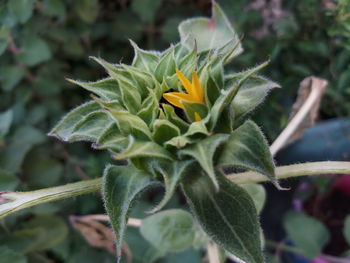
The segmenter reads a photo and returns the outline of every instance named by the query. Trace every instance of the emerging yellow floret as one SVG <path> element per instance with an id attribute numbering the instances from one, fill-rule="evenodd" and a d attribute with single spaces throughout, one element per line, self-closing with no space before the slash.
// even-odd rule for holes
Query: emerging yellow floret
<path id="1" fill-rule="evenodd" d="M 187 93 L 175 92 L 164 93 L 163 98 L 173 105 L 182 109 L 184 109 L 184 104 L 183 106 L 182 101 L 192 102 L 199 103 L 204 103 L 204 94 L 197 73 L 195 72 L 192 73 L 192 84 L 182 73 L 182 72 L 177 69 L 176 68 L 176 72 L 178 77 L 185 89 Z M 195 120 L 197 121 L 201 120 L 201 118 L 198 113 L 195 113 Z"/>

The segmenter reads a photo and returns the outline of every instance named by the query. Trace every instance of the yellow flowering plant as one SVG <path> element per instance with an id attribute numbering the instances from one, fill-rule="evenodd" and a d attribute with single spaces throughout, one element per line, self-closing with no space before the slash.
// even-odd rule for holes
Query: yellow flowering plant
<path id="1" fill-rule="evenodd" d="M 141 232 L 148 241 L 156 247 L 162 246 L 162 253 L 182 250 L 194 245 L 202 247 L 208 242 L 214 241 L 220 248 L 229 253 L 239 262 L 264 263 L 262 235 L 258 219 L 262 196 L 253 199 L 253 192 L 260 187 L 254 184 L 243 188 L 240 184 L 253 181 L 269 180 L 279 189 L 274 163 L 267 142 L 259 127 L 248 116 L 262 102 L 271 89 L 279 87 L 276 83 L 257 74 L 266 65 L 267 61 L 247 71 L 226 73 L 224 67 L 243 51 L 240 41 L 231 24 L 219 6 L 213 2 L 213 18 L 194 18 L 182 22 L 179 27 L 181 42 L 161 52 L 143 50 L 131 41 L 135 54 L 131 65 L 110 63 L 100 58 L 92 58 L 106 70 L 108 77 L 94 82 L 69 80 L 92 93 L 92 99 L 69 112 L 48 134 L 66 142 L 90 141 L 94 149 L 110 151 L 113 160 L 105 169 L 102 179 L 96 179 L 46 190 L 40 190 L 29 193 L 2 193 L 2 197 L 12 201 L 0 207 L 0 215 L 4 216 L 24 207 L 102 189 L 105 207 L 116 237 L 116 252 L 119 263 L 124 234 L 132 205 L 142 192 L 156 185 L 164 185 L 165 191 L 163 198 L 149 213 L 153 213 L 142 223 Z M 185 196 L 192 215 L 182 210 L 161 211 L 179 187 Z M 252 179 L 245 174 L 238 174 L 235 180 L 229 180 L 224 171 L 228 166 L 260 173 L 257 180 Z M 161 232 L 150 233 L 148 226 L 154 224 Z"/>

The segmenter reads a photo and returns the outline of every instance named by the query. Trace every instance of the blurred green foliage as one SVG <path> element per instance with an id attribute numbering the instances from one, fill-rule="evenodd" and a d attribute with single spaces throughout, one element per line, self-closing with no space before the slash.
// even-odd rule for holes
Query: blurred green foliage
<path id="1" fill-rule="evenodd" d="M 66 111 L 87 100 L 86 95 L 81 89 L 65 81 L 64 77 L 85 80 L 96 80 L 104 75 L 99 66 L 90 61 L 88 56 L 100 56 L 111 62 L 122 61 L 129 62 L 132 54 L 128 39 L 132 39 L 145 49 L 166 49 L 170 43 L 178 40 L 177 25 L 182 19 L 199 15 L 209 15 L 211 0 L 7 0 L 0 3 L 0 190 L 31 190 L 100 176 L 105 164 L 110 160 L 108 155 L 90 149 L 84 144 L 67 145 L 44 136 Z M 274 92 L 265 105 L 258 110 L 257 120 L 263 127 L 268 137 L 272 140 L 287 122 L 290 107 L 294 101 L 299 82 L 305 77 L 314 75 L 328 79 L 329 87 L 321 111 L 321 118 L 331 118 L 350 115 L 350 37 L 350 5 L 348 0 L 328 1 L 311 0 L 295 1 L 282 1 L 281 9 L 276 11 L 277 15 L 266 15 L 268 1 L 236 0 L 218 1 L 235 24 L 243 38 L 244 54 L 234 61 L 233 68 L 241 70 L 270 58 L 272 62 L 264 74 L 280 84 L 285 88 Z M 67 218 L 72 215 L 104 213 L 99 195 L 91 195 L 36 207 L 1 220 L 0 231 L 0 262 L 28 263 L 53 262 L 113 262 L 113 256 L 104 250 L 91 248 L 78 232 L 71 230 Z M 126 240 L 134 255 L 134 262 L 151 262 L 155 251 L 134 229 L 130 229 Z M 176 255 L 169 254 L 162 262 L 201 262 L 198 251 L 191 249 Z M 145 216 L 141 211 L 150 204 L 141 202 L 134 211 L 134 216 L 141 218 Z M 173 200 L 169 207 L 180 207 L 180 200 Z M 266 5 L 259 8 L 258 1 Z"/>

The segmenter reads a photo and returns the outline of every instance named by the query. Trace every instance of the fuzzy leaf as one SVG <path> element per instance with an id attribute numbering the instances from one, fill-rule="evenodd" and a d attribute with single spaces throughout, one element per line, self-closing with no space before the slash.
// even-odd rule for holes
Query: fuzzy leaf
<path id="1" fill-rule="evenodd" d="M 163 109 L 167 119 L 180 129 L 181 133 L 183 133 L 187 131 L 189 127 L 189 124 L 177 116 L 173 107 L 167 104 L 162 104 Z"/>
<path id="2" fill-rule="evenodd" d="M 154 121 L 157 117 L 159 113 L 159 107 L 158 100 L 156 96 L 152 90 L 149 90 L 149 94 L 147 98 L 142 102 L 141 108 L 137 114 L 141 119 L 143 119 L 148 126 L 152 126 L 152 125 Z"/>
<path id="3" fill-rule="evenodd" d="M 198 121 L 196 118 L 196 114 L 198 114 L 201 119 L 203 119 L 207 116 L 208 112 L 208 109 L 205 104 L 186 101 L 182 101 L 183 107 L 184 105 L 184 110 L 187 118 L 192 122 L 194 122 Z"/>
<path id="4" fill-rule="evenodd" d="M 186 180 L 183 184 L 183 189 L 187 200 L 194 215 L 204 230 L 213 241 L 242 261 L 248 263 L 264 263 L 259 236 L 260 232 L 258 218 L 254 203 L 246 191 L 239 186 L 231 182 L 221 174 L 217 174 L 216 178 L 219 184 L 219 191 L 216 190 L 209 178 L 200 173 L 195 173 L 190 176 L 186 176 Z"/>
<path id="5" fill-rule="evenodd" d="M 264 206 L 266 199 L 266 193 L 265 189 L 262 185 L 253 183 L 251 184 L 244 184 L 240 186 L 245 189 L 251 197 L 254 202 L 256 208 L 258 213 L 259 214 L 262 210 Z"/>
<path id="6" fill-rule="evenodd" d="M 140 229 L 142 236 L 154 246 L 158 249 L 163 252 L 176 252 L 184 250 L 192 245 L 195 235 L 195 226 L 191 214 L 183 210 L 179 209 L 172 209 L 170 210 L 166 210 L 150 216 L 143 220 Z"/>
<path id="7" fill-rule="evenodd" d="M 146 97 L 147 92 L 147 88 L 150 89 L 154 88 L 156 80 L 155 80 L 154 76 L 147 72 L 138 68 L 123 64 L 122 63 L 122 67 L 126 69 L 127 71 L 132 77 L 138 85 L 138 89 L 143 98 L 145 95 Z"/>
<path id="8" fill-rule="evenodd" d="M 161 145 L 172 138 L 180 135 L 180 131 L 179 128 L 167 120 L 161 120 L 157 119 L 154 123 L 153 128 L 154 132 L 153 133 L 153 140 L 157 143 Z"/>
<path id="9" fill-rule="evenodd" d="M 85 82 L 76 80 L 68 79 L 67 80 L 74 84 L 78 85 L 83 88 L 99 96 L 101 99 L 109 101 L 114 100 L 120 100 L 121 98 L 121 94 L 120 90 L 118 86 L 118 82 L 114 79 L 110 78 L 104 78 L 106 79 L 99 80 L 95 82 Z"/>
<path id="10" fill-rule="evenodd" d="M 150 142 L 136 141 L 132 139 L 129 139 L 129 145 L 127 149 L 121 153 L 114 156 L 115 160 L 119 160 L 137 158 L 158 158 L 170 160 L 174 160 L 173 156 L 164 148 L 161 146 L 153 142 Z"/>
<path id="11" fill-rule="evenodd" d="M 179 69 L 183 74 L 185 76 L 189 79 L 191 78 L 193 71 L 195 71 L 197 64 L 198 60 L 198 56 L 197 52 L 195 48 L 193 48 L 192 52 L 188 54 L 184 57 L 182 59 L 180 62 L 178 67 Z M 179 83 L 177 76 L 176 75 L 176 79 L 178 82 Z"/>
<path id="12" fill-rule="evenodd" d="M 154 168 L 156 172 L 159 172 L 162 176 L 164 180 L 165 188 L 165 193 L 161 201 L 155 208 L 150 211 L 150 213 L 154 213 L 160 210 L 166 205 L 173 195 L 178 185 L 185 174 L 186 171 L 190 164 L 194 163 L 191 159 L 190 161 L 184 161 L 170 162 L 172 163 L 166 162 L 158 163 L 158 165 Z"/>
<path id="13" fill-rule="evenodd" d="M 217 149 L 228 137 L 228 135 L 220 134 L 215 134 L 204 139 L 179 151 L 179 156 L 188 155 L 196 159 L 201 166 L 210 178 L 212 181 L 217 190 L 219 186 L 215 173 L 213 161 L 214 155 Z"/>
<path id="14" fill-rule="evenodd" d="M 97 140 L 95 144 L 93 144 L 93 147 L 97 149 L 109 149 L 115 152 L 119 152 L 127 147 L 128 143 L 128 138 L 122 135 L 116 123 L 112 123 L 102 132 L 100 136 Z"/>
<path id="15" fill-rule="evenodd" d="M 232 48 L 235 47 L 234 53 L 229 55 L 232 57 L 236 56 L 242 52 L 243 50 L 239 42 L 239 38 L 237 34 L 234 30 L 230 22 L 222 10 L 219 5 L 213 2 L 212 9 L 212 19 L 204 18 L 199 18 L 189 19 L 183 22 L 179 26 L 179 30 L 181 41 L 188 49 L 192 49 L 196 46 L 199 53 L 200 52 L 211 50 L 219 50 L 224 54 L 231 52 Z"/>
<path id="16" fill-rule="evenodd" d="M 108 110 L 113 118 L 115 119 L 119 129 L 121 131 L 122 135 L 127 136 L 131 135 L 137 139 L 143 140 L 147 140 L 151 139 L 151 134 L 147 125 L 141 118 L 128 112 L 123 111 L 119 111 L 111 109 L 108 109 Z"/>
<path id="17" fill-rule="evenodd" d="M 78 122 L 74 127 L 71 134 L 67 140 L 71 142 L 84 140 L 89 141 L 96 141 L 97 139 L 103 132 L 113 121 L 113 120 L 106 111 L 99 110 L 101 111 L 96 111 L 91 113 L 87 115 Z"/>
<path id="18" fill-rule="evenodd" d="M 160 60 L 155 70 L 155 76 L 159 83 L 160 82 L 161 83 L 162 82 L 164 77 L 169 76 L 171 76 L 175 74 L 176 65 L 175 61 L 174 52 L 174 47 L 171 47 L 163 56 Z"/>
<path id="19" fill-rule="evenodd" d="M 154 52 L 146 51 L 139 48 L 136 43 L 130 40 L 132 46 L 133 46 L 135 54 L 133 59 L 132 66 L 142 69 L 153 74 L 158 64 L 159 60 L 158 55 Z"/>
<path id="20" fill-rule="evenodd" d="M 64 141 L 68 141 L 73 131 L 75 126 L 86 116 L 91 113 L 95 111 L 100 110 L 100 107 L 97 102 L 91 101 L 77 107 L 70 112 L 55 126 L 49 134 L 49 136 L 53 136 L 58 138 L 59 139 Z"/>
<path id="21" fill-rule="evenodd" d="M 133 114 L 136 114 L 139 110 L 141 106 L 141 97 L 139 93 L 137 88 L 136 88 L 129 82 L 119 79 L 118 78 L 119 89 L 120 87 L 123 102 L 128 111 Z"/>
<path id="22" fill-rule="evenodd" d="M 119 262 L 121 257 L 121 248 L 127 222 L 129 215 L 129 211 L 134 201 L 141 192 L 155 184 L 155 183 L 148 174 L 139 170 L 134 167 L 129 165 L 130 166 L 108 166 L 104 172 L 103 193 L 106 210 L 111 222 L 112 227 L 116 237 L 117 262 Z"/>
<path id="23" fill-rule="evenodd" d="M 258 172 L 266 176 L 275 183 L 276 179 L 274 165 L 267 141 L 260 129 L 253 121 L 248 120 L 233 132 L 223 146 L 222 150 L 218 158 L 217 165 L 222 166 L 233 166 Z"/>
<path id="24" fill-rule="evenodd" d="M 246 81 L 242 86 L 233 100 L 231 106 L 235 114 L 235 118 L 238 119 L 242 117 L 253 110 L 264 101 L 265 98 L 268 94 L 271 89 L 280 87 L 279 85 L 271 81 L 260 76 L 253 76 Z"/>

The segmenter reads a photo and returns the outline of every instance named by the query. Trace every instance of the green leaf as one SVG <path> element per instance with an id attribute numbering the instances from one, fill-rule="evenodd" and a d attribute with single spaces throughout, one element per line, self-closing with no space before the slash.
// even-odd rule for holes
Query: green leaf
<path id="1" fill-rule="evenodd" d="M 116 120 L 118 127 L 122 134 L 122 135 L 127 136 L 131 135 L 137 139 L 142 140 L 150 140 L 151 138 L 151 134 L 147 125 L 141 118 L 128 112 L 123 111 L 119 111 L 111 109 L 107 109 L 111 114 L 112 117 Z"/>
<path id="2" fill-rule="evenodd" d="M 85 117 L 89 114 L 95 111 L 100 110 L 100 107 L 97 102 L 91 101 L 81 105 L 74 109 L 70 112 L 52 129 L 48 135 L 53 136 L 63 141 L 68 141 L 70 137 L 73 132 L 75 126 Z"/>
<path id="3" fill-rule="evenodd" d="M 163 109 L 167 119 L 174 124 L 180 129 L 181 133 L 185 133 L 188 129 L 189 128 L 189 124 L 177 116 L 173 107 L 167 104 L 162 104 Z"/>
<path id="4" fill-rule="evenodd" d="M 4 170 L 0 169 L 0 191 L 13 191 L 18 186 L 19 182 L 19 181 L 15 175 L 8 172 Z"/>
<path id="5" fill-rule="evenodd" d="M 260 229 L 256 209 L 253 202 L 247 192 L 237 185 L 231 182 L 221 174 L 217 174 L 216 178 L 220 186 L 219 191 L 215 190 L 211 180 L 206 176 L 199 172 L 185 177 L 186 180 L 183 184 L 183 189 L 193 214 L 209 237 L 220 246 L 242 261 L 249 263 L 262 263 L 264 262 L 259 235 L 260 237 Z"/>
<path id="6" fill-rule="evenodd" d="M 13 111 L 10 109 L 4 112 L 0 113 L 0 138 L 6 135 L 8 132 L 10 128 L 13 118 Z"/>
<path id="7" fill-rule="evenodd" d="M 158 100 L 155 94 L 152 90 L 149 90 L 149 95 L 142 103 L 141 108 L 137 114 L 140 118 L 144 120 L 149 127 L 152 126 L 152 125 L 154 121 L 157 117 L 159 113 L 159 107 Z"/>
<path id="8" fill-rule="evenodd" d="M 14 134 L 10 139 L 9 143 L 5 149 L 0 151 L 0 167 L 1 167 L 11 172 L 15 172 L 19 171 L 24 158 L 27 153 L 32 147 L 41 143 L 45 140 L 45 136 L 41 131 L 30 126 L 22 126 L 16 130 Z"/>
<path id="9" fill-rule="evenodd" d="M 223 146 L 222 150 L 216 164 L 219 166 L 232 166 L 246 169 L 258 172 L 268 177 L 272 182 L 277 183 L 274 164 L 272 158 L 266 139 L 258 126 L 252 121 L 248 120 L 233 132 Z"/>
<path id="10" fill-rule="evenodd" d="M 114 156 L 115 160 L 119 160 L 137 158 L 158 158 L 170 160 L 174 160 L 174 158 L 170 152 L 169 152 L 164 148 L 156 143 L 150 141 L 146 142 L 141 141 L 137 141 L 132 138 L 129 138 L 129 145 L 126 150 Z"/>
<path id="11" fill-rule="evenodd" d="M 51 57 L 51 51 L 48 45 L 45 41 L 40 38 L 36 37 L 28 37 L 24 42 L 20 52 L 16 57 L 17 61 L 21 63 L 25 64 L 29 66 L 34 66 L 42 62 L 49 60 Z"/>
<path id="12" fill-rule="evenodd" d="M 300 212 L 289 212 L 286 217 L 284 222 L 284 226 L 288 236 L 294 243 L 296 247 L 303 251 L 305 256 L 310 259 L 317 257 L 321 252 L 323 248 L 328 242 L 330 239 L 330 235 L 328 229 L 324 225 L 324 224 L 315 218 L 311 217 Z"/>
<path id="13" fill-rule="evenodd" d="M 232 48 L 236 47 L 234 51 L 230 56 L 232 58 L 240 54 L 243 50 L 239 42 L 239 38 L 237 34 L 234 30 L 230 22 L 218 4 L 213 1 L 212 10 L 212 19 L 204 18 L 195 18 L 186 20 L 179 25 L 179 30 L 181 42 L 189 49 L 197 48 L 198 52 L 202 52 L 210 50 L 220 50 L 224 54 L 231 52 Z"/>
<path id="14" fill-rule="evenodd" d="M 136 67 L 151 73 L 153 74 L 158 64 L 159 60 L 158 56 L 156 53 L 148 51 L 143 50 L 138 47 L 136 43 L 130 40 L 130 42 L 134 49 L 134 60 L 133 58 L 132 66 Z"/>
<path id="15" fill-rule="evenodd" d="M 176 189 L 177 185 L 178 185 L 185 174 L 189 165 L 193 163 L 193 162 L 194 161 L 191 160 L 187 161 L 179 161 L 168 163 L 170 162 L 159 162 L 154 169 L 155 169 L 155 171 L 161 174 L 164 180 L 165 188 L 165 193 L 160 203 L 154 208 L 150 211 L 150 213 L 154 213 L 160 210 L 166 205 L 173 195 Z"/>
<path id="16" fill-rule="evenodd" d="M 174 51 L 175 48 L 173 46 L 168 49 L 160 60 L 159 63 L 156 68 L 154 73 L 156 78 L 160 83 L 162 82 L 164 77 L 169 76 L 171 76 L 175 74 L 176 66 L 175 60 Z"/>
<path id="17" fill-rule="evenodd" d="M 349 215 L 345 218 L 344 223 L 343 233 L 345 238 L 349 245 L 350 245 L 350 215 Z"/>
<path id="18" fill-rule="evenodd" d="M 107 78 L 93 82 L 86 82 L 69 79 L 67 79 L 68 81 L 81 87 L 97 95 L 103 100 L 111 101 L 112 100 L 120 100 L 121 98 L 121 94 L 120 90 L 118 86 L 118 82 L 114 79 L 110 78 Z"/>
<path id="19" fill-rule="evenodd" d="M 95 144 L 93 144 L 93 147 L 97 149 L 109 149 L 117 153 L 123 150 L 127 147 L 128 143 L 128 138 L 122 135 L 116 123 L 112 123 L 102 132 L 100 136 L 97 140 Z"/>
<path id="20" fill-rule="evenodd" d="M 8 5 L 9 10 L 17 17 L 18 21 L 19 21 L 23 24 L 32 16 L 34 5 L 34 0 L 9 0 Z"/>
<path id="21" fill-rule="evenodd" d="M 180 135 L 180 131 L 179 128 L 167 120 L 160 120 L 158 119 L 154 122 L 153 127 L 153 140 L 157 143 L 161 145 L 172 138 Z"/>
<path id="22" fill-rule="evenodd" d="M 197 121 L 195 115 L 196 113 L 201 117 L 199 118 L 204 119 L 208 114 L 208 109 L 205 104 L 201 103 L 190 102 L 183 100 L 182 103 L 184 107 L 184 111 L 186 115 L 186 116 L 191 122 L 195 122 Z"/>
<path id="23" fill-rule="evenodd" d="M 231 105 L 236 119 L 238 119 L 242 117 L 253 110 L 264 101 L 265 98 L 268 94 L 271 89 L 280 87 L 278 84 L 260 76 L 252 76 L 244 82 L 234 98 Z"/>
<path id="24" fill-rule="evenodd" d="M 210 178 L 212 181 L 216 189 L 218 190 L 219 184 L 216 178 L 213 161 L 214 155 L 218 147 L 226 141 L 229 135 L 219 134 L 215 134 L 204 139 L 179 151 L 179 156 L 188 155 L 196 159 L 201 166 Z"/>
<path id="25" fill-rule="evenodd" d="M 5 91 L 11 91 L 21 80 L 24 76 L 24 69 L 20 67 L 14 66 L 8 66 L 4 68 L 0 74 L 0 78 L 2 86 L 2 89 Z"/>
<path id="26" fill-rule="evenodd" d="M 141 97 L 138 91 L 138 89 L 128 82 L 120 79 L 118 79 L 118 82 L 122 97 L 123 103 L 130 113 L 135 114 L 138 112 L 141 106 Z"/>
<path id="27" fill-rule="evenodd" d="M 50 16 L 56 16 L 62 18 L 60 19 L 65 19 L 66 15 L 66 11 L 64 3 L 62 0 L 47 0 L 42 2 L 42 12 L 47 15 Z"/>
<path id="28" fill-rule="evenodd" d="M 0 249 L 0 257 L 2 262 L 21 263 L 27 263 L 27 260 L 25 256 L 20 254 L 15 251 L 11 249 L 6 246 L 1 246 Z"/>
<path id="29" fill-rule="evenodd" d="M 75 3 L 75 10 L 76 10 L 79 17 L 85 22 L 89 24 L 90 24 L 94 23 L 98 16 L 99 10 L 98 0 L 76 0 Z"/>
<path id="30" fill-rule="evenodd" d="M 143 98 L 147 95 L 149 89 L 153 89 L 156 81 L 153 75 L 141 69 L 131 66 L 123 64 L 121 66 L 129 73 L 138 85 L 137 86 L 138 89 Z"/>
<path id="31" fill-rule="evenodd" d="M 6 39 L 4 39 L 0 38 L 0 55 L 1 55 L 5 52 L 8 45 L 8 43 Z"/>
<path id="32" fill-rule="evenodd" d="M 121 247 L 126 226 L 129 215 L 129 211 L 138 195 L 147 188 L 155 184 L 155 183 L 148 174 L 137 169 L 130 165 L 128 166 L 108 166 L 105 170 L 104 174 L 103 193 L 105 203 L 105 207 L 111 222 L 112 227 L 116 237 L 116 245 L 118 261 L 120 261 L 121 253 Z"/>
<path id="33" fill-rule="evenodd" d="M 143 220 L 140 229 L 142 236 L 148 241 L 156 248 L 163 252 L 173 251 L 172 252 L 185 250 L 191 246 L 195 235 L 195 231 L 193 219 L 190 213 L 180 209 L 172 209 L 170 210 L 162 211 L 150 216 Z"/>
<path id="34" fill-rule="evenodd" d="M 264 206 L 266 199 L 266 193 L 265 189 L 262 185 L 258 184 L 242 184 L 241 187 L 246 190 L 251 197 L 254 202 L 256 208 L 258 213 L 259 214 L 262 210 Z"/>
<path id="35" fill-rule="evenodd" d="M 143 22 L 150 22 L 155 19 L 154 18 L 155 14 L 157 10 L 160 6 L 162 2 L 162 0 L 132 0 L 131 4 L 131 8 L 135 13 L 139 15 Z"/>
<path id="36" fill-rule="evenodd" d="M 167 253 L 165 257 L 159 262 L 161 263 L 182 263 L 186 262 L 197 263 L 203 263 L 201 252 L 192 248 L 191 248 L 184 251 L 180 252 Z"/>
<path id="37" fill-rule="evenodd" d="M 95 142 L 98 138 L 103 132 L 113 121 L 113 120 L 110 116 L 106 111 L 101 110 L 90 113 L 82 118 L 74 127 L 71 134 L 68 138 L 68 142 L 81 141 L 90 141 Z"/>

